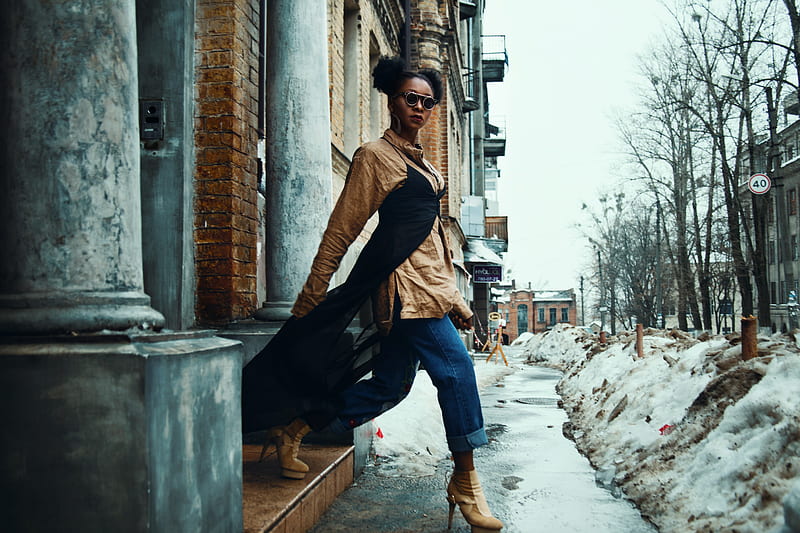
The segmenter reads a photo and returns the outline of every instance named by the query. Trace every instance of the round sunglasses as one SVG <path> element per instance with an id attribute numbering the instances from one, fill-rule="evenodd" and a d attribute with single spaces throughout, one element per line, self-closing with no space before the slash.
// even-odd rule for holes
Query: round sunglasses
<path id="1" fill-rule="evenodd" d="M 423 108 L 427 110 L 432 110 L 439 102 L 438 100 L 432 97 L 418 94 L 410 91 L 406 91 L 397 94 L 392 98 L 404 97 L 406 104 L 410 107 L 414 107 L 421 100 Z"/>

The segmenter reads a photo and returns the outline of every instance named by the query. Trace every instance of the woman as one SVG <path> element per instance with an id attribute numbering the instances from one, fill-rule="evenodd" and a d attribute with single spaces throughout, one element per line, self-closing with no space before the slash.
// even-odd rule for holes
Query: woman
<path id="1" fill-rule="evenodd" d="M 457 290 L 445 231 L 438 216 L 439 200 L 446 190 L 443 178 L 425 159 L 416 139 L 442 96 L 442 84 L 438 73 L 432 70 L 408 71 L 401 59 L 382 58 L 373 72 L 374 86 L 388 96 L 392 123 L 381 139 L 357 149 L 344 188 L 331 215 L 308 278 L 292 310 L 293 316 L 267 348 L 245 368 L 243 388 L 244 430 L 265 427 L 268 421 L 297 416 L 290 424 L 271 428 L 267 437 L 275 443 L 284 477 L 302 479 L 309 468 L 296 457 L 301 440 L 312 428 L 343 432 L 364 423 L 395 405 L 407 395 L 421 361 L 437 389 L 449 447 L 456 465 L 447 489 L 450 528 L 456 504 L 474 532 L 499 531 L 503 524 L 491 515 L 473 465 L 473 449 L 487 443 L 472 362 L 454 326 L 471 329 L 472 313 Z M 328 293 L 328 284 L 348 248 L 377 210 L 381 220 L 345 283 Z M 346 337 L 347 324 L 368 296 L 373 296 L 373 314 L 378 335 L 362 336 L 354 343 Z M 366 364 L 360 364 L 364 350 L 378 340 L 381 352 Z M 270 402 L 272 415 L 265 414 L 264 402 Z M 369 369 L 373 373 L 369 379 L 357 381 Z"/>

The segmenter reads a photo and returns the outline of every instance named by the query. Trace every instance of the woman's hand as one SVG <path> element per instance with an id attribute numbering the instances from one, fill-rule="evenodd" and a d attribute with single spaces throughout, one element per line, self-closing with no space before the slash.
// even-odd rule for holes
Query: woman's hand
<path id="1" fill-rule="evenodd" d="M 455 327 L 460 330 L 473 330 L 473 321 L 472 316 L 466 319 L 461 316 L 454 311 L 449 312 L 449 316 Z"/>

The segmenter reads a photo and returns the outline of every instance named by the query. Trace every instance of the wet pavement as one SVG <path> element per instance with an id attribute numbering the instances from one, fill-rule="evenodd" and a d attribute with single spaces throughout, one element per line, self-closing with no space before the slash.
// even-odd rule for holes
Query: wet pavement
<path id="1" fill-rule="evenodd" d="M 475 461 L 489 505 L 495 515 L 505 522 L 505 533 L 649 533 L 657 530 L 641 518 L 635 507 L 623 498 L 616 498 L 607 490 L 597 485 L 593 469 L 588 462 L 562 434 L 562 425 L 568 417 L 557 405 L 558 397 L 554 389 L 561 373 L 550 369 L 526 365 L 523 369 L 505 377 L 504 381 L 481 392 L 485 421 L 491 444 L 475 451 Z M 358 531 L 369 533 L 447 532 L 447 504 L 444 491 L 452 468 L 450 461 L 442 461 L 433 476 L 411 478 L 387 477 L 376 466 L 369 466 L 355 484 L 341 495 L 311 531 L 315 533 Z M 469 526 L 456 510 L 452 533 L 470 532 Z M 505 348 L 511 362 L 515 360 L 514 349 Z"/>

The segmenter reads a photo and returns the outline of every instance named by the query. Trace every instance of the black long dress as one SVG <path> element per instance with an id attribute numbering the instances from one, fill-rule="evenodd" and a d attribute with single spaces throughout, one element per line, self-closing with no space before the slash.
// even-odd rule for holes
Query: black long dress
<path id="1" fill-rule="evenodd" d="M 288 320 L 267 346 L 243 368 L 242 395 L 242 430 L 246 433 L 284 424 L 299 416 L 303 417 L 313 429 L 320 430 L 329 424 L 340 408 L 339 393 L 370 371 L 374 351 L 366 350 L 378 344 L 379 335 L 374 324 L 368 324 L 355 336 L 346 333 L 355 315 L 377 287 L 427 238 L 439 213 L 439 201 L 445 190 L 437 193 L 423 174 L 407 163 L 405 182 L 386 197 L 379 209 L 379 223 L 345 282 L 327 293 L 326 299 L 305 316 Z"/>

